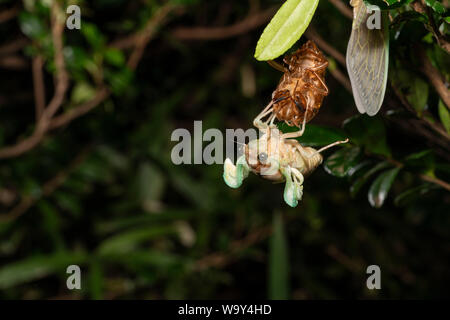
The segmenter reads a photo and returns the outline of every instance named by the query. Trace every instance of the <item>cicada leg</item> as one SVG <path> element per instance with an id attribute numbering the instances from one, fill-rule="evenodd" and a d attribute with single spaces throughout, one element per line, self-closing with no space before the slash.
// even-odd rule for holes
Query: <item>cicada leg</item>
<path id="1" fill-rule="evenodd" d="M 292 207 L 297 207 L 298 201 L 302 199 L 303 191 L 303 183 L 304 179 L 302 174 L 296 169 L 288 166 L 280 170 L 285 178 L 286 182 L 284 192 L 284 199 L 287 204 Z"/>
<path id="2" fill-rule="evenodd" d="M 348 138 L 346 139 L 341 141 L 337 141 L 328 145 L 323 147 L 311 154 L 308 154 L 304 152 L 303 147 L 299 146 L 296 146 L 297 149 L 302 155 L 305 159 L 309 159 L 322 152 L 328 149 L 340 144 L 346 143 L 350 140 Z"/>
<path id="3" fill-rule="evenodd" d="M 261 120 L 269 114 L 272 113 L 273 109 L 272 107 L 274 102 L 273 103 L 273 99 L 261 112 L 258 116 L 254 119 L 253 124 L 256 128 L 261 129 L 266 129 L 267 127 L 267 122 L 268 121 L 264 122 Z"/>
<path id="4" fill-rule="evenodd" d="M 306 71 L 311 72 L 317 79 L 320 83 L 321 85 L 321 87 L 316 86 L 314 83 L 309 83 L 312 87 L 320 93 L 324 95 L 328 95 L 329 93 L 328 87 L 326 85 L 319 75 L 316 72 L 316 71 L 311 68 L 310 69 L 306 69 Z"/>
<path id="5" fill-rule="evenodd" d="M 309 101 L 310 101 L 308 97 L 306 100 L 306 110 L 304 115 L 301 129 L 299 131 L 287 133 L 282 135 L 282 138 L 285 139 L 296 138 L 302 136 L 305 130 L 306 126 L 306 121 L 309 110 L 310 112 Z"/>

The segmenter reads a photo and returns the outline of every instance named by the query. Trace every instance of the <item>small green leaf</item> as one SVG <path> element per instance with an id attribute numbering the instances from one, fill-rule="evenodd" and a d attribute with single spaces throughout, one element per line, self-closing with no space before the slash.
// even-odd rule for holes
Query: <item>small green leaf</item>
<path id="1" fill-rule="evenodd" d="M 102 243 L 98 249 L 99 254 L 108 256 L 111 255 L 128 253 L 133 251 L 143 242 L 148 241 L 155 238 L 163 236 L 167 236 L 171 234 L 177 234 L 177 230 L 173 227 L 167 226 L 156 226 L 154 227 L 143 227 L 125 231 L 121 233 L 115 235 L 107 239 Z"/>
<path id="2" fill-rule="evenodd" d="M 119 50 L 114 48 L 108 48 L 105 52 L 105 60 L 109 63 L 114 66 L 119 67 L 123 66 L 125 63 L 125 57 L 122 51 Z"/>
<path id="3" fill-rule="evenodd" d="M 446 12 L 446 9 L 443 4 L 438 1 L 434 0 L 425 0 L 426 5 L 430 7 L 436 12 L 440 14 L 442 14 Z"/>
<path id="4" fill-rule="evenodd" d="M 313 16 L 319 1 L 317 0 L 287 0 L 277 12 L 265 29 L 258 42 L 255 52 L 255 59 L 262 61 L 274 59 L 286 52 L 302 35 L 309 24 Z"/>
<path id="5" fill-rule="evenodd" d="M 366 115 L 357 115 L 344 121 L 343 126 L 344 129 L 347 133 L 351 141 L 356 144 L 364 147 L 368 152 L 382 155 L 386 157 L 391 157 L 391 152 L 387 144 L 386 135 L 386 130 L 383 122 L 380 117 L 376 116 L 374 117 L 370 117 Z"/>
<path id="6" fill-rule="evenodd" d="M 85 82 L 80 82 L 78 83 L 77 83 L 72 91 L 71 100 L 74 104 L 79 104 L 87 101 L 91 99 L 95 96 L 96 92 L 96 91 L 89 83 Z"/>
<path id="7" fill-rule="evenodd" d="M 424 172 L 433 173 L 435 168 L 435 158 L 434 154 L 432 150 L 424 150 L 410 155 L 405 158 L 403 162 L 407 167 L 415 168 L 420 170 L 420 172 Z"/>
<path id="8" fill-rule="evenodd" d="M 397 175 L 400 170 L 401 169 L 397 167 L 386 171 L 380 174 L 375 180 L 372 184 L 369 190 L 368 194 L 368 198 L 369 202 L 372 206 L 376 208 L 380 208 L 383 204 L 394 181 Z"/>
<path id="9" fill-rule="evenodd" d="M 289 297 L 289 269 L 288 250 L 288 246 L 284 229 L 284 223 L 281 214 L 278 213 L 274 215 L 273 224 L 273 233 L 270 241 L 269 264 L 269 299 L 279 300 L 288 299 Z"/>
<path id="10" fill-rule="evenodd" d="M 45 26 L 40 18 L 34 14 L 27 12 L 22 12 L 19 16 L 19 21 L 20 27 L 23 33 L 27 36 L 34 39 L 40 39 L 44 37 L 48 33 Z"/>
<path id="11" fill-rule="evenodd" d="M 166 178 L 159 168 L 149 162 L 143 162 L 139 167 L 137 175 L 138 185 L 139 200 L 143 209 L 148 212 L 152 212 L 156 210 L 159 205 L 159 201 L 163 194 L 165 189 L 166 182 Z"/>
<path id="12" fill-rule="evenodd" d="M 390 166 L 390 163 L 386 161 L 383 161 L 374 166 L 365 173 L 362 176 L 355 180 L 355 181 L 350 188 L 350 193 L 352 197 L 356 196 L 356 195 L 362 187 L 368 180 L 371 176 L 377 172 Z"/>
<path id="13" fill-rule="evenodd" d="M 98 49 L 103 46 L 105 45 L 106 41 L 104 36 L 95 24 L 90 23 L 86 22 L 83 22 L 83 26 L 81 29 L 81 31 L 85 38 L 88 42 L 94 49 Z"/>
<path id="14" fill-rule="evenodd" d="M 357 165 L 360 157 L 360 148 L 356 147 L 350 148 L 343 148 L 332 155 L 325 161 L 324 165 L 325 171 L 332 175 L 339 177 L 345 177 L 350 171 L 353 167 Z"/>
<path id="15" fill-rule="evenodd" d="M 58 253 L 58 254 L 43 256 L 36 255 L 4 266 L 0 269 L 0 289 L 6 289 L 12 287 L 31 281 L 43 278 L 51 274 L 62 271 L 64 272 L 67 267 L 72 264 L 81 264 L 85 262 L 87 258 L 86 254 L 78 253 L 73 253 L 69 254 L 63 253 Z"/>
<path id="16" fill-rule="evenodd" d="M 442 123 L 448 134 L 449 133 L 450 135 L 450 113 L 448 109 L 440 99 L 438 107 L 439 112 L 439 116 Z"/>
<path id="17" fill-rule="evenodd" d="M 394 202 L 396 206 L 404 206 L 410 203 L 415 200 L 420 199 L 420 197 L 424 195 L 429 191 L 435 187 L 428 183 L 426 183 L 419 186 L 409 189 L 406 191 L 402 193 L 395 198 Z"/>
<path id="18" fill-rule="evenodd" d="M 391 73 L 392 75 L 392 80 L 395 86 L 401 90 L 406 99 L 413 107 L 420 116 L 425 109 L 426 109 L 429 91 L 428 83 L 420 78 L 415 74 L 405 69 L 398 69 Z"/>

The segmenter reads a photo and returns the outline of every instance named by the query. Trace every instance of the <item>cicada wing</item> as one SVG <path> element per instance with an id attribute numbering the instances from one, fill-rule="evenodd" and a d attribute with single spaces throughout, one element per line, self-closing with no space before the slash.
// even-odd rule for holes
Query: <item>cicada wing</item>
<path id="1" fill-rule="evenodd" d="M 346 62 L 355 101 L 357 108 L 360 113 L 366 113 L 371 116 L 375 115 L 381 107 L 384 98 L 387 81 L 389 50 L 389 43 L 388 22 L 387 17 L 384 12 L 381 12 L 380 22 L 381 28 L 377 28 L 369 29 L 367 22 L 368 18 L 376 13 L 373 11 L 369 13 L 363 1 L 357 1 L 358 3 L 354 8 L 354 18 L 346 55 Z"/>

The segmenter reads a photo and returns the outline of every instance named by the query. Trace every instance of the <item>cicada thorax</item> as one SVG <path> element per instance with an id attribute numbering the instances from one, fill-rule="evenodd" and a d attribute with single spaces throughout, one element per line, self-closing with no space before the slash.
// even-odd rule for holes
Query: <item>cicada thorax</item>
<path id="1" fill-rule="evenodd" d="M 291 126 L 295 125 L 299 127 L 305 118 L 307 123 L 318 113 L 324 97 L 328 92 L 324 80 L 325 70 L 328 63 L 326 59 L 313 42 L 309 41 L 294 53 L 285 57 L 284 61 L 287 66 L 287 69 L 272 96 L 273 106 L 273 112 L 276 118 L 280 121 L 284 121 Z"/>

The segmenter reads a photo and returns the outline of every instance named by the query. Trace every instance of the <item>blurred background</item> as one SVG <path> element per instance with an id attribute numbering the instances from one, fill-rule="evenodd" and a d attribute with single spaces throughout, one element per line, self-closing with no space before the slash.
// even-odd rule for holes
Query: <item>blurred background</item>
<path id="1" fill-rule="evenodd" d="M 426 52 L 433 66 L 448 84 L 448 53 L 438 45 L 423 18 L 399 18 L 391 31 L 391 68 L 385 102 L 378 117 L 359 117 L 350 90 L 343 59 L 351 29 L 351 12 L 348 2 L 321 0 L 310 27 L 293 49 L 312 38 L 331 62 L 325 79 L 330 90 L 303 143 L 317 146 L 348 136 L 353 139 L 350 145 L 325 152 L 324 158 L 334 157 L 305 180 L 303 200 L 293 209 L 283 202 L 283 187 L 252 174 L 239 189 L 229 189 L 222 180 L 222 165 L 174 165 L 169 157 L 176 142 L 169 141 L 175 128 L 193 129 L 194 120 L 203 120 L 203 129 L 251 128 L 253 119 L 268 102 L 282 74 L 253 56 L 258 38 L 283 1 L 268 0 L 228 1 L 176 0 L 18 1 L 0 1 L 0 299 L 300 299 L 388 299 L 449 297 L 450 268 L 450 246 L 449 141 L 444 104 L 418 58 L 417 44 Z M 81 267 L 82 290 L 66 289 L 66 267 L 75 263 Z M 381 290 L 366 289 L 366 267 L 375 264 L 381 267 Z M 81 30 L 67 28 L 65 8 L 72 3 L 81 7 Z M 410 9 L 392 11 L 392 19 Z"/>

